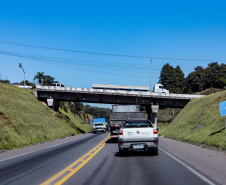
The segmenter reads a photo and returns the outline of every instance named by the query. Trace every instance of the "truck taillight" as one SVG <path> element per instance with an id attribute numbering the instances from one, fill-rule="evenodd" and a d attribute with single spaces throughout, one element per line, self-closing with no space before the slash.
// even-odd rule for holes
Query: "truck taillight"
<path id="1" fill-rule="evenodd" d="M 119 130 L 119 135 L 123 135 L 123 130 Z"/>
<path id="2" fill-rule="evenodd" d="M 158 133 L 157 129 L 153 129 L 153 134 L 158 134 Z"/>

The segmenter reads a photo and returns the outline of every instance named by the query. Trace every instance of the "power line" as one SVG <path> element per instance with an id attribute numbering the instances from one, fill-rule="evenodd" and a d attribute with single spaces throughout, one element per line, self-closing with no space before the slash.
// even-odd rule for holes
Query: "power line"
<path id="1" fill-rule="evenodd" d="M 58 51 L 69 52 L 80 53 L 87 54 L 100 55 L 107 56 L 122 57 L 137 58 L 144 59 L 148 59 L 165 60 L 172 60 L 189 61 L 199 61 L 214 62 L 218 61 L 225 62 L 226 60 L 212 59 L 195 59 L 181 58 L 177 58 L 159 57 L 147 56 L 129 55 L 118 54 L 108 53 L 97 52 L 85 51 L 77 50 L 67 49 L 57 48 L 51 47 L 41 46 L 26 44 L 11 42 L 4 41 L 0 41 L 0 43 L 14 45 L 22 46 L 27 47 L 29 47 L 43 49 L 53 50 Z"/>
<path id="2" fill-rule="evenodd" d="M 43 63 L 52 64 L 50 65 L 55 65 L 63 67 L 76 69 L 80 70 L 93 72 L 98 73 L 102 72 L 101 73 L 114 75 L 127 76 L 143 78 L 148 78 L 145 76 L 141 75 L 137 75 L 123 74 L 108 72 L 110 71 L 107 72 L 95 70 L 86 69 L 79 67 L 69 66 L 61 65 L 64 64 L 74 65 L 75 63 L 76 62 L 82 62 L 84 64 L 83 62 L 86 62 L 88 61 L 88 65 L 85 66 L 90 66 L 89 63 L 90 62 L 92 62 L 92 67 L 97 67 L 99 70 L 100 68 L 105 69 L 112 70 L 114 66 L 115 68 L 116 66 L 117 71 L 119 71 L 119 68 L 118 67 L 123 70 L 136 70 L 134 71 L 141 70 L 147 70 L 147 74 L 150 69 L 145 66 L 142 67 L 144 67 L 143 69 L 140 65 L 136 66 L 134 65 L 130 66 L 122 65 L 120 62 L 121 66 L 120 67 L 119 62 L 115 67 L 112 62 L 107 65 L 104 66 L 103 63 L 106 64 L 105 62 L 101 61 L 83 60 L 79 59 L 60 58 L 48 56 L 37 55 L 20 53 L 13 52 L 0 50 L 0 54 L 16 57 L 24 58 L 37 61 L 41 61 Z M 190 72 L 190 70 L 186 70 L 182 72 L 187 72 L 191 73 L 195 71 Z M 94 62 L 100 62 L 103 64 L 97 64 Z M 140 66 L 142 68 L 137 68 Z M 58 64 L 55 63 L 60 63 L 60 65 Z M 218 74 L 216 73 L 211 73 L 214 74 Z M 81 64 L 81 63 L 77 63 L 77 64 Z"/>
<path id="3" fill-rule="evenodd" d="M 107 72 L 102 71 L 92 70 L 85 68 L 87 69 L 73 67 L 57 64 L 56 65 L 55 62 L 51 60 L 38 58 L 36 57 L 37 58 L 33 57 L 33 58 L 28 56 L 16 55 L 17 54 L 2 53 L 0 50 L 0 54 L 8 55 L 16 57 L 27 58 L 33 60 L 41 61 L 41 62 L 45 63 L 49 64 L 53 64 L 54 62 L 54 66 L 55 65 L 68 68 L 73 69 L 71 68 L 76 69 L 77 69 L 85 71 L 95 72 L 103 74 L 115 75 L 126 76 L 143 78 L 147 78 L 146 76 L 138 75 L 121 74 L 117 73 Z M 48 62 L 46 62 L 46 61 L 50 61 Z M 45 61 L 45 62 L 44 62 L 42 61 Z"/>
<path id="4" fill-rule="evenodd" d="M 36 59 L 49 61 L 61 63 L 65 64 L 69 64 L 73 65 L 75 64 L 84 65 L 88 65 L 89 67 L 90 63 L 93 67 L 104 68 L 108 69 L 111 68 L 117 68 L 118 70 L 119 66 L 121 69 L 128 70 L 148 70 L 150 66 L 142 65 L 129 64 L 121 63 L 110 62 L 99 61 L 87 60 L 75 59 L 63 58 L 59 58 L 55 57 L 38 55 L 28 54 L 21 53 L 8 51 L 0 50 L 0 54 L 8 55 L 10 56 L 26 58 L 31 59 Z"/>

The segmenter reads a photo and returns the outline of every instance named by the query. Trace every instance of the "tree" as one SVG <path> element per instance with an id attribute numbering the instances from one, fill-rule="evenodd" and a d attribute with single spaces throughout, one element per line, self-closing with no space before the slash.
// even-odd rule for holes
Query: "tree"
<path id="1" fill-rule="evenodd" d="M 217 79 L 215 83 L 216 87 L 218 88 L 222 88 L 222 90 L 225 86 L 226 88 L 226 79 L 223 77 L 221 77 Z"/>
<path id="2" fill-rule="evenodd" d="M 216 84 L 215 83 L 220 76 L 221 76 L 220 71 L 221 71 L 220 69 L 220 65 L 216 62 L 211 62 L 213 63 L 208 64 L 208 66 L 205 70 L 206 74 L 205 78 L 204 89 L 215 87 L 216 87 Z"/>
<path id="3" fill-rule="evenodd" d="M 0 78 L 0 83 L 10 83 L 10 81 L 6 79 L 7 80 L 1 80 Z"/>
<path id="4" fill-rule="evenodd" d="M 39 85 L 44 85 L 42 83 L 44 80 L 44 72 L 38 72 L 37 75 L 34 76 L 34 80 L 38 80 Z"/>
<path id="5" fill-rule="evenodd" d="M 177 93 L 183 93 L 185 80 L 183 71 L 181 69 L 179 65 L 175 68 L 175 73 L 176 77 L 175 80 L 175 88 L 174 92 Z"/>
<path id="6" fill-rule="evenodd" d="M 167 63 L 163 67 L 160 74 L 160 78 L 159 82 L 167 89 L 171 92 L 174 93 L 182 93 L 184 88 L 184 74 L 180 67 L 178 66 L 175 68 L 174 68 Z"/>
<path id="7" fill-rule="evenodd" d="M 204 68 L 200 66 L 196 67 L 194 72 L 191 72 L 187 77 L 185 81 L 185 88 L 184 92 L 187 93 L 195 92 L 199 92 L 209 88 L 221 88 L 223 89 L 226 84 L 226 64 L 221 64 L 220 66 L 217 62 L 213 62 L 207 65 L 209 66 L 206 68 Z"/>
<path id="8" fill-rule="evenodd" d="M 35 84 L 31 82 L 30 82 L 27 80 L 25 80 L 25 85 L 35 87 Z M 24 81 L 21 81 L 20 84 L 23 85 L 24 85 Z"/>
<path id="9" fill-rule="evenodd" d="M 52 83 L 54 83 L 55 78 L 52 77 L 48 75 L 46 75 L 45 77 L 44 75 L 43 81 L 43 85 L 47 85 L 48 86 L 52 85 Z"/>
<path id="10" fill-rule="evenodd" d="M 48 75 L 44 75 L 44 72 L 39 72 L 34 76 L 34 80 L 38 80 L 39 85 L 48 85 L 48 86 L 52 85 L 52 83 L 56 82 L 54 77 L 52 77 Z"/>
<path id="11" fill-rule="evenodd" d="M 195 68 L 195 71 L 190 73 L 185 80 L 185 87 L 184 92 L 187 93 L 198 92 L 204 90 L 204 80 L 205 72 L 203 67 L 199 66 Z"/>

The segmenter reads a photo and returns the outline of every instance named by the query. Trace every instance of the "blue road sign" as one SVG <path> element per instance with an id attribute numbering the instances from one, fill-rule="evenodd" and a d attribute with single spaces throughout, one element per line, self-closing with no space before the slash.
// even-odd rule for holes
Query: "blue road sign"
<path id="1" fill-rule="evenodd" d="M 94 123 L 101 122 L 105 122 L 105 118 L 94 118 L 93 121 Z"/>
<path id="2" fill-rule="evenodd" d="M 222 102 L 219 104 L 220 108 L 221 116 L 226 116 L 226 101 L 224 102 Z"/>

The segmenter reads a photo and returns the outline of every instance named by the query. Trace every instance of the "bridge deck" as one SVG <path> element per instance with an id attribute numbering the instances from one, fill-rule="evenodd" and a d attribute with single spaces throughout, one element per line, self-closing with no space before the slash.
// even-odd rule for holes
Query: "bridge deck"
<path id="1" fill-rule="evenodd" d="M 169 94 L 153 92 L 147 92 L 135 91 L 117 90 L 98 89 L 86 88 L 65 87 L 61 87 L 45 86 L 37 86 L 36 89 L 38 91 L 58 92 L 80 93 L 94 94 L 109 95 L 129 96 L 141 97 L 154 98 L 173 99 L 179 99 L 190 100 L 196 98 L 204 97 L 206 95 L 200 95 L 182 94 L 173 94 L 169 93 Z"/>

